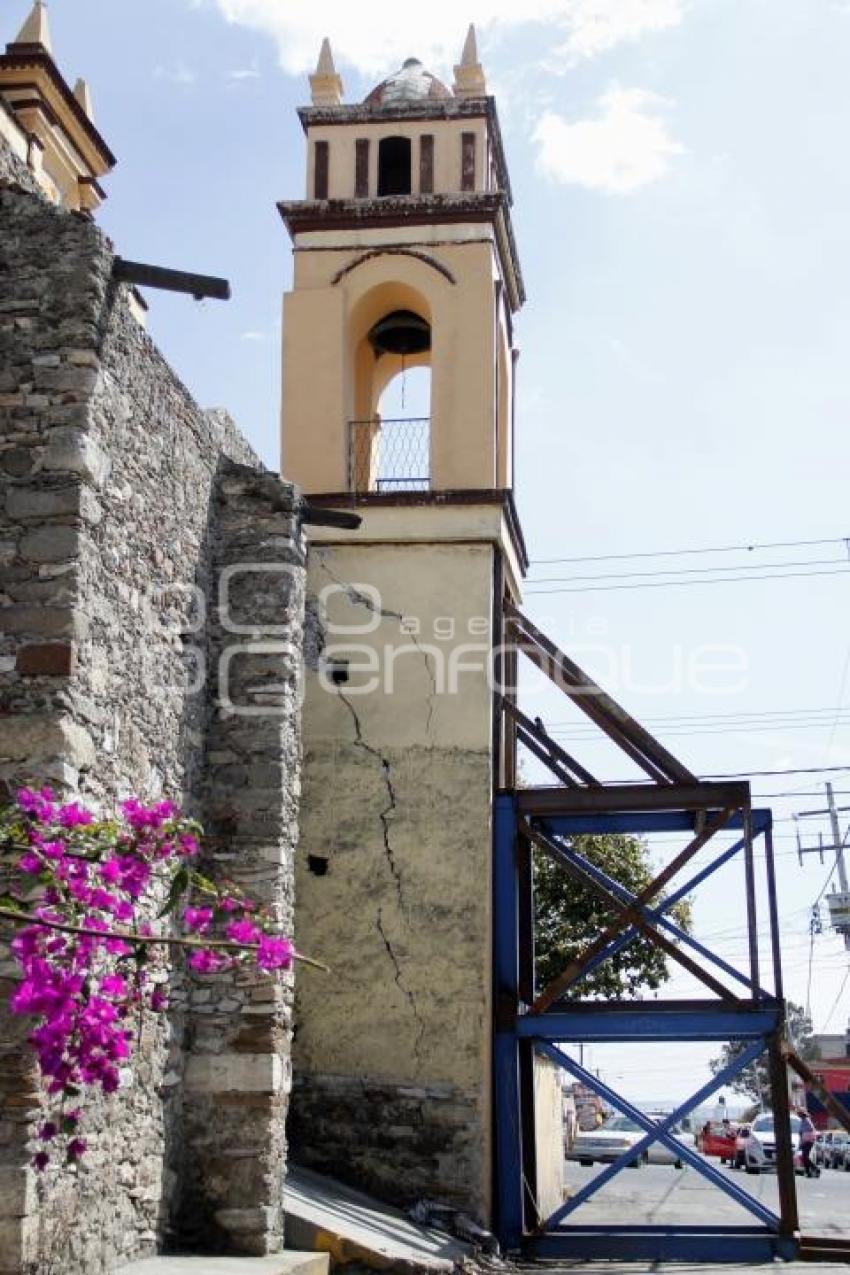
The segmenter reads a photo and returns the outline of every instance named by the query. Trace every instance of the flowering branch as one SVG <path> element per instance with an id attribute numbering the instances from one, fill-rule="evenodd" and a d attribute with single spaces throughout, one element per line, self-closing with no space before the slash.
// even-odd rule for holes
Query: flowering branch
<path id="1" fill-rule="evenodd" d="M 217 949 L 242 952 L 256 950 L 258 945 L 242 943 L 236 941 L 144 934 L 134 931 L 117 928 L 110 931 L 110 935 L 121 939 L 131 944 L 158 945 L 188 948 Z M 0 906 L 0 917 L 20 925 L 35 925 L 58 932 L 74 934 L 97 938 L 103 938 L 103 931 L 44 919 L 37 915 Z M 294 949 L 291 959 L 326 973 L 331 973 L 331 967 Z"/>
<path id="2" fill-rule="evenodd" d="M 128 1019 L 137 1010 L 165 1011 L 165 951 L 185 949 L 187 965 L 196 974 L 220 973 L 250 961 L 264 974 L 289 969 L 295 960 L 327 972 L 327 966 L 297 952 L 292 942 L 277 932 L 277 919 L 231 884 L 220 887 L 200 874 L 192 863 L 200 853 L 200 827 L 166 800 L 147 807 L 135 799 L 122 803 L 118 819 L 100 820 L 76 802 L 58 805 L 50 791 L 22 789 L 14 806 L 0 813 L 0 919 L 19 928 L 9 946 L 23 974 L 10 999 L 11 1012 L 38 1018 L 30 1037 L 55 1117 L 44 1121 L 37 1133 L 43 1147 L 32 1159 L 36 1168 L 45 1169 L 51 1156 L 46 1148 L 64 1140 L 66 1160 L 74 1164 L 86 1151 L 86 1141 L 77 1134 L 81 1110 L 66 1111 L 66 1103 L 90 1088 L 112 1093 L 119 1086 L 120 1066 L 130 1058 L 133 1038 Z M 187 934 L 156 934 L 147 918 L 179 918 Z M 205 900 L 204 906 L 192 906 L 193 892 Z"/>

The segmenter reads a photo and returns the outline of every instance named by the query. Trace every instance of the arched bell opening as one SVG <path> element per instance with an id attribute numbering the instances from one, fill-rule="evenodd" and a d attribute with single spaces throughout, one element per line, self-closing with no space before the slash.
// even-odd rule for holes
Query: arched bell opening
<path id="1" fill-rule="evenodd" d="M 431 479 L 431 385 L 432 333 L 429 309 L 423 297 L 404 285 L 382 285 L 362 298 L 353 319 L 353 416 L 349 425 L 349 487 L 355 491 L 382 491 L 428 490 Z"/>

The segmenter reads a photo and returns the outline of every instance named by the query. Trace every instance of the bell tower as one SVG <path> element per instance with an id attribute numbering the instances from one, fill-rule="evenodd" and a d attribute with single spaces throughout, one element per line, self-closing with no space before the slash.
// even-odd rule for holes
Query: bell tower
<path id="1" fill-rule="evenodd" d="M 357 509 L 360 529 L 311 528 L 308 578 L 313 620 L 304 703 L 304 770 L 297 896 L 298 940 L 333 966 L 332 976 L 300 975 L 291 1130 L 294 1158 L 403 1203 L 424 1197 L 446 1199 L 490 1222 L 492 1119 L 492 801 L 503 776 L 496 679 L 503 598 L 516 600 L 527 561 L 513 500 L 515 316 L 525 297 L 511 221 L 511 191 L 498 120 L 470 28 L 451 90 L 412 57 L 357 104 L 347 104 L 327 39 L 310 82 L 312 105 L 299 111 L 307 145 L 306 198 L 278 205 L 294 248 L 294 283 L 284 303 L 282 469 L 318 507 Z M 420 367 L 430 372 L 430 399 L 413 413 L 386 408 L 391 387 Z"/>

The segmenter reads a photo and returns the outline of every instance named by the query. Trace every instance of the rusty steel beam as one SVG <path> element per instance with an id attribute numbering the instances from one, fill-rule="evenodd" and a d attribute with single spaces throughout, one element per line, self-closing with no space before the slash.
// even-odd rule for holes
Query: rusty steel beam
<path id="1" fill-rule="evenodd" d="M 843 1128 L 850 1132 L 850 1111 L 830 1093 L 819 1079 L 809 1068 L 794 1052 L 786 1041 L 782 1046 L 782 1055 L 787 1065 L 803 1080 L 807 1087 L 813 1091 L 829 1112 Z"/>
<path id="2" fill-rule="evenodd" d="M 745 810 L 750 808 L 749 784 L 745 782 L 715 783 L 697 781 L 687 785 L 628 784 L 606 785 L 595 788 L 564 791 L 558 788 L 536 787 L 517 790 L 518 811 L 526 816 L 537 817 L 591 813 L 652 811 L 716 811 L 729 808 Z"/>
<path id="3" fill-rule="evenodd" d="M 549 735 L 541 721 L 528 718 L 514 703 L 503 697 L 502 702 L 503 709 L 510 715 L 526 735 L 533 737 L 539 747 L 545 750 L 549 757 L 559 763 L 561 767 L 570 772 L 581 783 L 590 786 L 599 786 L 599 782 Z M 546 757 L 539 758 L 545 761 Z"/>
<path id="4" fill-rule="evenodd" d="M 596 724 L 653 779 L 660 783 L 694 783 L 696 777 L 673 755 L 532 623 L 512 603 L 507 602 L 505 608 L 506 619 L 521 640 L 519 648 L 565 692 L 582 711 Z"/>

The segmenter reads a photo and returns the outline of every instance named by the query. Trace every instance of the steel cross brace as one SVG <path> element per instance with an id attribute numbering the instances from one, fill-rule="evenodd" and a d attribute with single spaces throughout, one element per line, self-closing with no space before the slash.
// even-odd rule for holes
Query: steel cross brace
<path id="1" fill-rule="evenodd" d="M 730 847 L 723 851 L 713 863 L 709 864 L 666 899 L 664 905 L 664 910 L 668 910 L 705 881 L 715 871 L 733 858 L 745 846 L 745 839 L 741 838 Z M 607 959 L 621 950 L 636 936 L 637 932 L 633 927 L 612 941 L 610 947 L 590 960 L 577 981 L 597 968 Z M 571 835 L 565 832 L 557 835 Z"/>
<path id="2" fill-rule="evenodd" d="M 675 902 L 671 899 L 656 909 L 637 905 L 637 909 L 647 923 L 660 925 L 707 960 L 749 989 L 751 979 L 711 951 L 664 915 Z M 558 851 L 579 870 L 592 877 L 628 905 L 637 904 L 636 895 L 596 866 L 574 849 L 553 840 L 551 846 L 553 852 Z M 608 945 L 604 951 L 593 957 L 575 979 L 573 985 L 634 940 L 639 932 L 636 927 L 632 927 Z M 766 997 L 770 996 L 764 989 L 760 989 L 760 996 Z M 738 849 L 745 844 L 745 839 L 740 839 L 737 844 Z"/>
<path id="3" fill-rule="evenodd" d="M 760 1040 L 753 1043 L 740 1056 L 717 1073 L 696 1093 L 672 1113 L 657 1123 L 552 1044 L 535 1041 L 535 1048 L 599 1094 L 647 1132 L 647 1136 L 626 1151 L 541 1224 L 537 1231 L 551 1230 L 590 1198 L 654 1142 L 659 1141 L 737 1203 L 746 1209 L 773 1231 L 779 1231 L 782 1222 L 776 1215 L 728 1179 L 695 1152 L 674 1138 L 669 1131 L 677 1122 L 701 1104 L 707 1097 L 757 1058 L 764 1050 L 766 1041 Z"/>
<path id="4" fill-rule="evenodd" d="M 649 900 L 660 893 L 665 883 L 676 871 L 683 855 L 691 855 L 705 832 L 701 833 L 637 895 L 631 896 L 631 903 L 620 907 L 618 895 L 585 870 L 585 862 L 581 856 L 570 856 L 538 829 L 527 823 L 519 825 L 525 836 L 546 852 L 554 855 L 571 875 L 575 876 L 618 912 L 616 918 L 605 928 L 597 939 L 570 960 L 561 973 L 551 980 L 537 996 L 531 1008 L 532 1013 L 538 1014 L 560 998 L 583 972 L 593 957 L 607 951 L 612 941 L 633 927 L 640 929 L 648 939 L 709 988 L 715 995 L 727 1000 L 736 999 L 729 990 L 661 933 L 657 927 L 643 919 L 643 909 Z"/>

